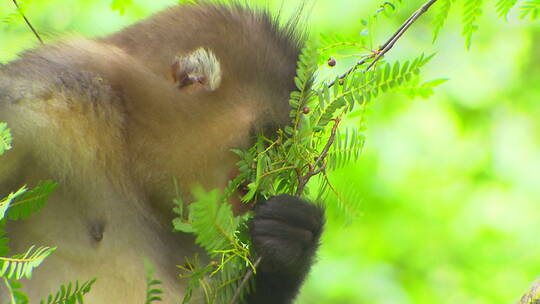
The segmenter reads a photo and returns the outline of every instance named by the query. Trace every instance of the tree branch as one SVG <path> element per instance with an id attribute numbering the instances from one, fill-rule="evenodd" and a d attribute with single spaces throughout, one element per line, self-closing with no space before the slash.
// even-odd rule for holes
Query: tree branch
<path id="1" fill-rule="evenodd" d="M 400 28 L 394 35 L 383 44 L 376 53 L 376 56 L 369 66 L 365 69 L 367 71 L 376 64 L 376 62 L 390 50 L 391 50 L 394 45 L 410 27 L 420 16 L 427 12 L 430 7 L 439 0 L 430 0 L 426 3 L 411 16 Z"/>
<path id="2" fill-rule="evenodd" d="M 309 165 L 309 171 L 304 175 L 302 175 L 300 169 L 297 169 L 299 184 L 295 195 L 297 196 L 301 195 L 305 186 L 311 177 L 315 176 L 321 172 L 326 168 L 326 164 L 323 163 L 325 159 L 328 154 L 330 148 L 334 142 L 337 131 L 338 126 L 340 122 L 340 119 L 334 119 L 334 126 L 332 127 L 331 134 L 325 146 L 313 164 L 314 165 Z M 250 267 L 244 276 L 241 282 L 236 289 L 234 295 L 229 304 L 235 304 L 239 300 L 241 292 L 249 280 L 254 274 L 254 270 L 252 269 L 258 267 L 261 262 L 262 258 L 260 256 L 255 262 L 253 268 Z"/>
<path id="3" fill-rule="evenodd" d="M 234 304 L 239 300 L 241 292 L 249 280 L 253 275 L 254 274 L 254 270 L 252 269 L 255 268 L 256 269 L 259 265 L 261 262 L 262 258 L 260 256 L 255 262 L 253 266 L 255 266 L 252 268 L 251 266 L 244 276 L 241 282 L 238 286 L 233 297 L 229 303 L 230 304 Z"/>
<path id="4" fill-rule="evenodd" d="M 35 36 L 39 41 L 41 44 L 45 44 L 39 34 L 24 14 L 17 1 L 18 0 L 12 0 L 22 18 L 23 18 L 25 22 L 31 30 Z"/>
<path id="5" fill-rule="evenodd" d="M 370 70 L 386 53 L 392 49 L 395 44 L 419 17 L 429 10 L 429 9 L 437 0 L 429 0 L 420 8 L 411 15 L 391 37 L 382 45 L 375 51 L 370 55 L 364 57 L 356 63 L 356 64 L 343 74 L 338 77 L 338 81 L 339 80 L 343 79 L 352 73 L 360 66 L 364 64 L 368 61 L 374 59 L 370 64 L 365 70 L 366 71 Z M 335 80 L 328 84 L 328 88 L 334 86 L 336 82 Z"/>
<path id="6" fill-rule="evenodd" d="M 426 3 L 412 15 L 407 20 L 379 49 L 372 54 L 364 57 L 360 60 L 352 67 L 338 78 L 339 80 L 343 79 L 356 70 L 360 66 L 367 62 L 368 60 L 373 59 L 369 66 L 364 70 L 367 71 L 375 65 L 378 60 L 388 52 L 417 19 L 427 11 L 437 0 L 431 0 Z M 328 140 L 325 146 L 313 164 L 309 164 L 309 171 L 303 176 L 300 168 L 295 168 L 298 176 L 298 186 L 295 195 L 300 196 L 310 178 L 322 172 L 326 169 L 326 165 L 324 161 L 328 154 L 330 148 L 334 142 L 340 120 L 336 118 Z M 254 274 L 253 268 L 250 268 L 246 273 L 238 287 L 237 287 L 234 295 L 229 304 L 234 304 L 239 300 L 241 291 L 245 286 L 249 280 Z M 257 268 L 261 261 L 261 257 L 259 257 L 254 264 L 254 267 Z M 332 87 L 335 83 L 334 79 L 327 87 Z"/>
<path id="7" fill-rule="evenodd" d="M 326 166 L 324 163 L 322 164 L 328 153 L 330 148 L 334 142 L 337 131 L 338 126 L 340 122 L 340 119 L 334 119 L 334 126 L 332 127 L 331 134 L 325 146 L 315 161 L 314 164 L 309 166 L 309 171 L 305 175 L 301 175 L 298 171 L 298 178 L 299 182 L 295 196 L 300 196 L 302 193 L 306 185 L 310 178 L 316 175 L 324 170 Z"/>

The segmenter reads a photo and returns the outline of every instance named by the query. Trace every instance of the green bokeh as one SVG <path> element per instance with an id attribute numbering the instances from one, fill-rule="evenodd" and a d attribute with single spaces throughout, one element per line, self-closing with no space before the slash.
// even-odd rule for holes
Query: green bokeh
<path id="1" fill-rule="evenodd" d="M 428 15 L 415 26 L 389 55 L 389 59 L 405 59 L 421 53 L 438 53 L 425 72 L 426 77 L 446 77 L 451 79 L 429 100 L 406 100 L 402 95 L 388 95 L 377 100 L 369 110 L 366 148 L 359 162 L 332 175 L 331 180 L 345 192 L 353 187 L 361 193 L 360 217 L 349 225 L 343 225 L 343 215 L 331 208 L 329 221 L 318 261 L 303 290 L 299 303 L 511 303 L 518 299 L 530 282 L 540 274 L 540 248 L 537 229 L 540 222 L 540 29 L 538 22 L 520 21 L 513 15 L 507 23 L 498 19 L 492 10 L 486 10 L 470 51 L 465 50 L 463 39 L 459 37 L 461 16 L 454 13 L 436 45 L 431 44 L 432 35 Z M 48 42 L 73 35 L 96 36 L 110 33 L 175 2 L 162 0 L 133 1 L 122 16 L 110 9 L 110 1 L 80 0 L 26 0 L 26 13 Z M 313 36 L 320 32 L 357 34 L 361 18 L 374 11 L 378 1 L 323 0 L 309 4 L 308 25 Z M 0 29 L 0 63 L 14 59 L 17 53 L 36 45 L 35 39 L 18 17 Z M 411 12 L 419 5 L 421 1 L 406 1 L 397 16 L 382 21 L 378 36 L 381 42 Z M 8 16 L 13 10 L 11 1 L 0 1 L 0 17 Z M 284 14 L 298 5 L 298 0 L 283 3 Z M 277 11 L 282 1 L 263 1 Z M 347 68 L 346 60 L 338 62 L 337 70 Z"/>

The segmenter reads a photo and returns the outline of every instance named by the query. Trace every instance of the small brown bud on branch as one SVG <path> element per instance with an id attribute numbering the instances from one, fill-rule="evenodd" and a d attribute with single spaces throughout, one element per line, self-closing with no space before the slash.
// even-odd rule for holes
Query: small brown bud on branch
<path id="1" fill-rule="evenodd" d="M 327 64 L 331 67 L 334 67 L 335 66 L 337 62 L 336 61 L 333 57 L 330 57 L 328 61 L 327 60 Z"/>

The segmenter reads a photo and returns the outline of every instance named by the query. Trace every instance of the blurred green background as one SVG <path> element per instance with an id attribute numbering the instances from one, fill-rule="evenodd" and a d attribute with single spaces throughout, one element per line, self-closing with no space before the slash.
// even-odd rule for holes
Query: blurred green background
<path id="1" fill-rule="evenodd" d="M 360 217 L 348 225 L 332 207 L 319 259 L 297 303 L 514 303 L 540 272 L 540 139 L 540 28 L 538 21 L 522 21 L 512 14 L 507 22 L 496 17 L 494 9 L 486 9 L 471 50 L 467 52 L 460 34 L 461 7 L 455 10 L 437 43 L 432 45 L 431 14 L 424 16 L 388 56 L 389 60 L 410 58 L 422 52 L 438 54 L 425 70 L 424 79 L 443 77 L 451 79 L 429 100 L 409 100 L 401 95 L 387 95 L 371 104 L 367 121 L 367 141 L 361 160 L 348 168 L 334 173 L 330 179 L 345 192 L 352 187 L 361 193 Z M 117 30 L 174 3 L 166 0 L 133 0 L 122 14 L 110 9 L 111 0 L 26 0 L 25 12 L 48 42 L 73 35 L 100 36 Z M 361 19 L 372 13 L 384 1 L 321 0 L 310 2 L 307 25 L 311 34 L 326 33 L 358 35 Z M 0 28 L 0 62 L 12 61 L 21 50 L 36 46 L 36 40 L 17 15 Z M 377 44 L 381 43 L 422 1 L 406 1 L 392 18 L 380 20 Z M 283 5 L 284 15 L 299 4 L 297 0 L 263 1 L 250 2 L 270 6 L 275 12 Z M 9 17 L 14 11 L 12 1 L 4 0 L 0 2 L 0 17 Z M 347 68 L 347 60 L 338 60 L 338 70 Z"/>

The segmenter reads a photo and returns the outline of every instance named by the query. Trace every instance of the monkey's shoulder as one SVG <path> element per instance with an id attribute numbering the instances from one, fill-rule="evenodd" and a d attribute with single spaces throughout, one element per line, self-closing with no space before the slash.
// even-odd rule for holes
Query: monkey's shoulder
<path id="1" fill-rule="evenodd" d="M 114 101 L 110 79 L 107 79 L 107 73 L 105 67 L 112 69 L 115 53 L 108 50 L 102 44 L 86 39 L 79 38 L 67 42 L 56 44 L 25 52 L 16 60 L 0 68 L 0 97 L 3 104 L 21 104 L 30 102 L 34 106 L 38 105 L 77 108 L 77 104 L 106 104 Z"/>
<path id="2" fill-rule="evenodd" d="M 100 69 L 89 65 L 90 60 L 94 60 L 99 54 L 95 50 L 95 43 L 88 41 L 83 45 L 79 39 L 76 43 L 72 42 L 42 47 L 22 54 L 19 59 L 0 67 L 0 121 L 7 122 L 14 136 L 14 151 L 23 158 L 39 160 L 39 164 L 33 165 L 48 167 L 50 172 L 62 172 L 61 176 L 53 176 L 60 181 L 66 174 L 72 177 L 78 174 L 65 168 L 89 168 L 98 167 L 110 158 L 112 153 L 119 153 L 123 135 L 124 114 L 121 110 L 121 99 L 114 91 L 112 83 Z M 13 161 L 10 170 L 0 170 L 8 172 L 22 170 L 20 162 Z M 111 57 L 103 57 L 101 65 L 106 66 Z"/>

